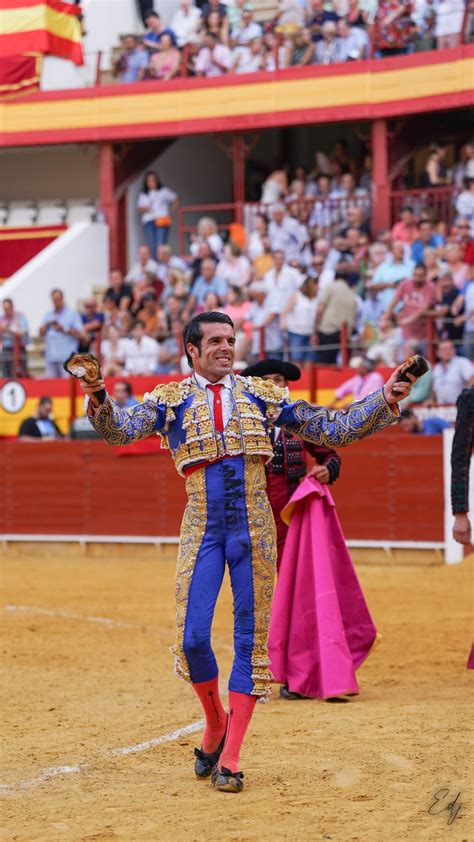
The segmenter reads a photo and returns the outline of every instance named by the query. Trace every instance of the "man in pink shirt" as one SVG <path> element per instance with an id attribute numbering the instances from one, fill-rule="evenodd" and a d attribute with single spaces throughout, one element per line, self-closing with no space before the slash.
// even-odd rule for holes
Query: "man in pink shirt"
<path id="1" fill-rule="evenodd" d="M 382 318 L 382 323 L 391 323 L 393 315 L 398 325 L 402 327 L 404 339 L 418 345 L 429 342 L 429 323 L 428 312 L 434 307 L 436 300 L 436 285 L 426 279 L 426 268 L 422 263 L 414 268 L 412 279 L 406 279 L 400 283 L 390 304 Z"/>
<path id="2" fill-rule="evenodd" d="M 357 374 L 345 381 L 336 389 L 335 394 L 336 400 L 332 406 L 334 409 L 337 402 L 348 396 L 352 396 L 354 401 L 359 400 L 376 391 L 382 386 L 384 381 L 381 375 L 375 371 L 375 362 L 364 357 L 360 362 L 357 368 Z"/>
<path id="3" fill-rule="evenodd" d="M 411 245 L 416 238 L 417 233 L 415 217 L 412 208 L 405 206 L 400 209 L 400 218 L 398 222 L 396 222 L 391 231 L 391 236 L 394 241 L 398 240 Z"/>

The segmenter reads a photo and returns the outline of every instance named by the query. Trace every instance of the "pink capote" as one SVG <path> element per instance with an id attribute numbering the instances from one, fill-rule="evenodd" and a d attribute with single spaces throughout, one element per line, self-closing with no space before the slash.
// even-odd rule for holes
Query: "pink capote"
<path id="1" fill-rule="evenodd" d="M 282 518 L 289 526 L 273 603 L 269 637 L 269 654 L 274 680 L 288 686 L 289 690 L 311 698 L 327 698 L 342 694 L 355 694 L 359 691 L 355 672 L 367 656 L 377 636 L 377 632 L 367 607 L 361 587 L 348 551 L 329 487 L 308 476 L 300 485 L 282 512 Z"/>

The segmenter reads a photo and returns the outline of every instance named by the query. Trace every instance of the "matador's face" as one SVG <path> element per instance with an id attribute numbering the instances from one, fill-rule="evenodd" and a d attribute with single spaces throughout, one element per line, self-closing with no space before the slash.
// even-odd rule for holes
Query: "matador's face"
<path id="1" fill-rule="evenodd" d="M 235 354 L 235 335 L 234 330 L 230 325 L 223 323 L 201 323 L 202 335 L 200 351 L 196 346 L 189 344 L 187 349 L 192 357 L 194 370 L 211 382 L 215 382 L 231 372 L 234 364 Z"/>

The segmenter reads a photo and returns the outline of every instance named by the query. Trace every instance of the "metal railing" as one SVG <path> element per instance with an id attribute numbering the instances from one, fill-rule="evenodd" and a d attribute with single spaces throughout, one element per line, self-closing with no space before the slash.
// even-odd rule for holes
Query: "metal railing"
<path id="1" fill-rule="evenodd" d="M 417 218 L 425 213 L 437 220 L 441 220 L 452 226 L 456 217 L 455 200 L 459 190 L 452 185 L 438 187 L 420 188 L 405 190 L 391 190 L 391 208 L 392 222 L 397 219 L 403 206 L 410 206 Z"/>

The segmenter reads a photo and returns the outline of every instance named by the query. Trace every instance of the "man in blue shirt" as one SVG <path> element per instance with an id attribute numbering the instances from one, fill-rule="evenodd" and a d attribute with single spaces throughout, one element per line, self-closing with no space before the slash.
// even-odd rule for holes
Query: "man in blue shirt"
<path id="1" fill-rule="evenodd" d="M 133 35 L 127 35 L 122 37 L 122 42 L 123 50 L 114 64 L 113 73 L 114 76 L 120 75 L 122 83 L 132 83 L 144 79 L 146 70 L 149 63 L 149 55 L 146 49 L 138 45 L 138 39 Z"/>
<path id="2" fill-rule="evenodd" d="M 121 409 L 128 409 L 138 404 L 138 400 L 132 395 L 132 389 L 130 384 L 126 381 L 117 381 L 113 387 L 112 395 L 115 402 Z"/>
<path id="3" fill-rule="evenodd" d="M 417 265 L 424 262 L 424 249 L 427 247 L 435 248 L 441 245 L 444 245 L 444 238 L 439 234 L 434 233 L 432 223 L 428 220 L 421 220 L 418 225 L 418 238 L 412 243 L 411 255 L 413 260 Z"/>
<path id="4" fill-rule="evenodd" d="M 196 280 L 191 290 L 191 293 L 187 309 L 188 314 L 193 314 L 197 307 L 203 308 L 206 295 L 211 291 L 215 293 L 219 299 L 221 305 L 223 304 L 227 295 L 227 282 L 223 279 L 216 276 L 216 270 L 215 261 L 211 258 L 207 258 L 201 261 L 201 274 Z"/>
<path id="5" fill-rule="evenodd" d="M 404 432 L 426 435 L 436 435 L 441 434 L 443 430 L 452 427 L 451 423 L 439 417 L 431 417 L 424 419 L 420 419 L 413 410 L 408 409 L 401 411 L 399 425 Z"/>
<path id="6" fill-rule="evenodd" d="M 79 345 L 79 341 L 83 334 L 82 329 L 82 321 L 79 314 L 65 306 L 63 292 L 58 289 L 54 289 L 51 294 L 53 305 L 53 310 L 49 311 L 44 318 L 39 333 L 41 337 L 45 336 L 45 378 L 63 378 L 69 376 L 63 367 L 64 360 L 68 358 L 72 353 L 77 352 Z"/>
<path id="7" fill-rule="evenodd" d="M 150 12 L 146 18 L 147 31 L 143 37 L 142 42 L 144 46 L 150 50 L 154 50 L 158 49 L 158 45 L 161 37 L 164 33 L 168 33 L 175 47 L 177 42 L 175 33 L 168 27 L 164 28 L 160 16 L 155 12 Z"/>

